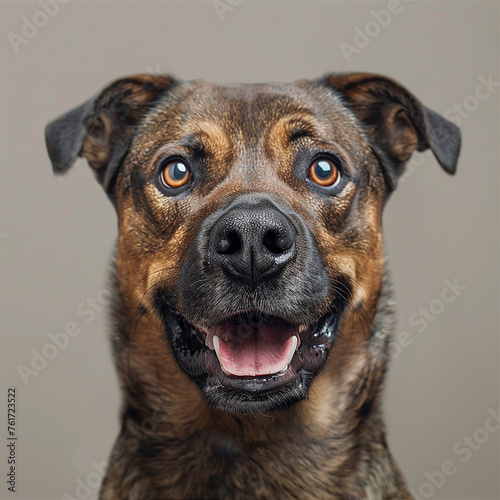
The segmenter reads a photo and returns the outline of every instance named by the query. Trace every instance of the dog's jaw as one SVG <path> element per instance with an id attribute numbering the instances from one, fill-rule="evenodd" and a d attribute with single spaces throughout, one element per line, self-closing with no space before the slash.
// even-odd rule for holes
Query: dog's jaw
<path id="1" fill-rule="evenodd" d="M 307 399 L 311 384 L 316 376 L 322 369 L 334 344 L 335 336 L 345 305 L 344 301 L 338 300 L 332 305 L 329 313 L 312 325 L 291 325 L 276 318 L 253 315 L 239 315 L 208 329 L 199 329 L 190 324 L 179 314 L 173 311 L 164 300 L 164 294 L 158 294 L 155 302 L 165 328 L 167 340 L 181 369 L 197 384 L 208 404 L 217 409 L 236 414 L 277 411 Z M 260 362 L 259 357 L 266 359 L 273 355 L 267 351 L 277 343 L 276 339 L 266 341 L 264 336 L 269 335 L 268 329 L 275 338 L 279 329 L 283 337 L 280 355 L 284 358 L 272 365 Z M 229 360 L 231 348 L 238 351 L 239 360 Z M 241 359 L 253 355 L 256 359 L 246 362 L 248 366 L 242 365 Z M 254 362 L 261 369 L 262 373 L 251 373 Z M 260 352 L 241 352 L 255 349 L 259 342 L 263 345 Z M 253 339 L 243 339 L 249 332 Z M 231 369 L 235 372 L 240 369 L 240 373 L 231 373 Z M 221 343 L 225 344 L 221 354 Z M 231 343 L 240 344 L 232 347 Z"/>

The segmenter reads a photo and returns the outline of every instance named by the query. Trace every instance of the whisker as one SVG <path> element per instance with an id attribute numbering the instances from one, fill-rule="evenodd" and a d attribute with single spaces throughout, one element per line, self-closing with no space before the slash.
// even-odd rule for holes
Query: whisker
<path id="1" fill-rule="evenodd" d="M 352 292 L 341 280 L 334 279 L 334 291 L 342 298 L 346 301 L 346 304 L 353 313 L 357 316 L 361 323 L 362 329 L 362 333 L 364 334 L 369 331 L 370 327 L 370 323 L 367 314 L 362 305 L 361 306 L 361 310 L 355 307 L 350 299 L 353 298 Z M 352 330 L 354 327 L 354 314 L 352 317 Z M 336 285 L 337 284 L 343 287 L 341 291 Z M 358 284 L 363 290 L 365 289 L 355 280 Z"/>
<path id="2" fill-rule="evenodd" d="M 127 352 L 127 372 L 130 373 L 130 350 L 132 341 L 138 326 L 139 321 L 143 317 L 146 312 L 143 303 L 147 295 L 151 290 L 158 285 L 154 282 L 143 294 L 137 306 L 137 316 L 134 323 L 134 327 L 128 333 L 129 342 L 127 344 L 128 347 Z M 150 273 L 146 276 L 145 281 L 147 282 L 151 276 L 163 272 L 174 269 L 179 269 L 181 266 L 169 266 L 154 271 Z"/>

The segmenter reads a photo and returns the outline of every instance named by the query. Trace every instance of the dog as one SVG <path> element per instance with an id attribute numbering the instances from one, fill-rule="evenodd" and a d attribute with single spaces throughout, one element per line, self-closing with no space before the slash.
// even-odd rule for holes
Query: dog
<path id="1" fill-rule="evenodd" d="M 456 170 L 461 138 L 459 128 L 428 108 L 399 83 L 378 74 L 350 73 L 280 84 L 213 85 L 202 81 L 182 81 L 167 75 L 137 75 L 116 80 L 91 99 L 48 125 L 44 134 L 54 173 L 64 174 L 80 155 L 85 158 L 117 211 L 119 230 L 114 266 L 112 311 L 114 320 L 113 350 L 123 395 L 122 422 L 100 493 L 100 500 L 221 499 L 408 499 L 412 496 L 388 448 L 381 413 L 380 390 L 390 355 L 390 339 L 394 324 L 394 299 L 383 247 L 381 220 L 383 209 L 413 152 L 431 149 L 438 163 L 450 175 Z"/>

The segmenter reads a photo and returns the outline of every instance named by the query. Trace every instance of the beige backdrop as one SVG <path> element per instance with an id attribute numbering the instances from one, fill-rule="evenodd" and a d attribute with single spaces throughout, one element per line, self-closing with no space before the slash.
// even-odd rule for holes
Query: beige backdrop
<path id="1" fill-rule="evenodd" d="M 459 121 L 463 132 L 463 150 L 456 177 L 447 176 L 428 153 L 412 159 L 408 175 L 389 202 L 385 216 L 385 240 L 391 260 L 398 301 L 400 343 L 385 386 L 385 409 L 389 443 L 412 488 L 423 498 L 458 499 L 499 499 L 499 434 L 493 417 L 499 410 L 498 244 L 499 240 L 499 4 L 495 2 L 406 2 L 398 6 L 385 2 L 259 2 L 230 0 L 197 2 L 70 2 L 62 5 L 53 1 L 0 3 L 1 107 L 0 257 L 2 326 L 0 416 L 1 498 L 34 499 L 96 498 L 101 467 L 117 434 L 120 397 L 107 338 L 107 316 L 102 309 L 108 261 L 117 230 L 112 207 L 82 160 L 64 179 L 53 178 L 42 138 L 46 122 L 91 96 L 106 83 L 119 76 L 141 72 L 171 72 L 185 79 L 199 78 L 220 82 L 288 81 L 332 71 L 370 71 L 390 75 L 409 87 L 426 105 Z M 18 388 L 18 493 L 9 495 L 6 483 L 7 449 L 5 445 L 7 387 Z M 74 322 L 82 332 L 54 351 L 52 338 Z M 19 373 L 20 364 L 30 368 L 35 361 L 36 370 L 24 382 Z M 84 301 L 96 299 L 94 312 Z"/>

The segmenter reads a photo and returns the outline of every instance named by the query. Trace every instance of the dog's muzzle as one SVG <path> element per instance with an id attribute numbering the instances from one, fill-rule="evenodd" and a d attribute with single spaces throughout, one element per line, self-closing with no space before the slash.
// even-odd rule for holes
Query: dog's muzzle
<path id="1" fill-rule="evenodd" d="M 180 366 L 200 387 L 204 396 L 212 405 L 235 413 L 274 410 L 305 398 L 311 382 L 323 365 L 333 344 L 335 333 L 345 302 L 341 297 L 329 298 L 331 282 L 318 249 L 306 222 L 293 210 L 287 209 L 271 196 L 259 195 L 240 195 L 229 204 L 214 212 L 203 220 L 182 267 L 178 282 L 178 293 L 183 304 L 178 308 L 171 307 L 169 293 L 160 291 L 156 295 L 156 304 L 163 317 L 170 344 Z"/>

